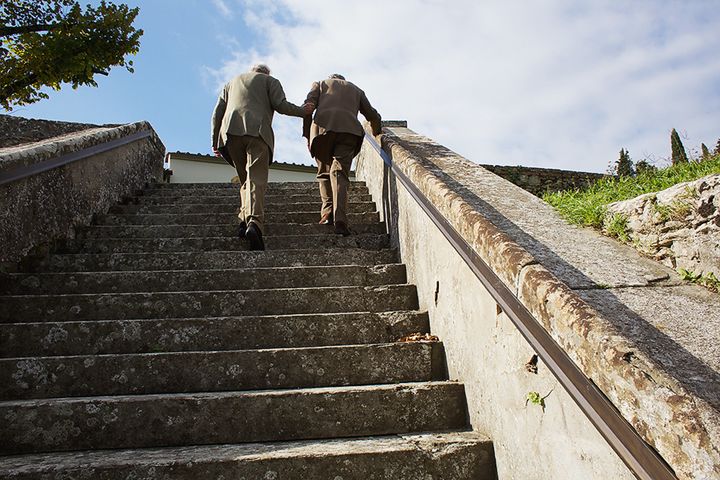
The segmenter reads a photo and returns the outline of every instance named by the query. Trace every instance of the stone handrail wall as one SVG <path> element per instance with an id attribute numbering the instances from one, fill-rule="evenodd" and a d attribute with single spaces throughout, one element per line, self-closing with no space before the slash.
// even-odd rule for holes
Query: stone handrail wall
<path id="1" fill-rule="evenodd" d="M 517 204 L 525 216 L 537 216 L 548 205 L 471 162 L 402 126 L 389 126 L 378 139 L 396 167 L 403 172 L 483 260 L 488 264 L 585 374 L 602 390 L 622 415 L 683 480 L 720 478 L 720 455 L 716 439 L 720 437 L 717 389 L 703 396 L 684 383 L 682 366 L 674 374 L 631 335 L 650 330 L 632 323 L 623 331 L 619 321 L 601 308 L 609 287 L 591 282 L 566 265 L 552 269 L 546 264 L 554 260 L 554 252 L 539 249 L 531 254 L 525 246 L 534 241 L 521 226 L 506 219 L 495 209 L 499 200 Z M 471 424 L 494 439 L 499 478 L 541 478 L 630 479 L 635 477 L 542 363 L 538 365 L 531 348 L 452 247 L 366 141 L 357 161 L 357 178 L 365 181 L 378 204 L 392 238 L 408 268 L 409 281 L 417 285 L 421 307 L 429 311 L 432 330 L 445 344 L 449 377 L 465 383 Z M 618 293 L 630 284 L 647 285 L 668 278 L 668 273 L 654 266 L 620 260 L 632 271 L 617 283 Z M 476 185 L 498 187 L 497 199 L 478 197 Z M 699 383 L 713 385 L 717 372 L 696 371 Z M 541 406 L 527 402 L 533 392 L 544 398 Z M 646 341 L 663 345 L 659 335 Z M 624 322 L 630 311 L 620 310 Z M 590 301 L 597 292 L 598 302 Z"/>
<path id="2" fill-rule="evenodd" d="M 0 149 L 0 174 L 30 166 L 147 130 L 151 132 L 149 136 L 101 153 L 97 153 L 65 165 L 0 185 L 0 243 L 4 246 L 0 252 L 0 264 L 6 269 L 29 253 L 42 253 L 54 240 L 74 237 L 76 227 L 89 224 L 94 214 L 104 212 L 122 197 L 142 188 L 146 183 L 162 177 L 164 145 L 146 121 L 114 127 L 99 127 L 33 143 Z"/>
<path id="3" fill-rule="evenodd" d="M 506 180 L 539 197 L 548 192 L 554 192 L 584 187 L 608 176 L 604 174 L 532 167 L 492 165 L 481 164 L 480 166 Z"/>
<path id="4" fill-rule="evenodd" d="M 72 134 L 81 131 L 95 128 L 108 127 L 113 127 L 118 125 L 100 125 L 35 119 L 31 119 L 4 114 L 0 114 L 0 148 L 10 147 L 28 143 L 36 142 L 56 137 Z"/>

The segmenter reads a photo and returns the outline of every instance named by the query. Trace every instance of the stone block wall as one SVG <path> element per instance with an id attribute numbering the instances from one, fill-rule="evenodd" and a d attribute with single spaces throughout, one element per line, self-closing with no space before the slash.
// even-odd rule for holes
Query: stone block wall
<path id="1" fill-rule="evenodd" d="M 47 139 L 38 142 L 0 149 L 0 177 L 34 165 L 144 131 L 150 131 L 149 136 L 101 153 L 96 153 L 71 163 L 0 185 L 0 245 L 0 266 L 11 269 L 13 264 L 29 253 L 41 253 L 56 240 L 74 237 L 76 227 L 89 224 L 95 214 L 104 212 L 121 198 L 143 188 L 146 184 L 162 177 L 164 146 L 147 121 L 122 126 L 85 129 L 75 133 Z"/>
<path id="2" fill-rule="evenodd" d="M 715 174 L 694 181 L 681 183 L 660 192 L 645 194 L 632 199 L 610 204 L 605 219 L 609 220 L 616 215 L 620 215 L 625 220 L 627 241 L 644 254 L 661 262 L 674 269 L 683 269 L 698 275 L 713 275 L 720 279 L 720 174 Z"/>
<path id="3" fill-rule="evenodd" d="M 606 177 L 606 175 L 595 173 L 570 171 L 564 170 L 517 166 L 485 165 L 483 163 L 482 167 L 507 180 L 529 192 L 539 197 L 548 192 L 554 192 L 584 187 Z"/>

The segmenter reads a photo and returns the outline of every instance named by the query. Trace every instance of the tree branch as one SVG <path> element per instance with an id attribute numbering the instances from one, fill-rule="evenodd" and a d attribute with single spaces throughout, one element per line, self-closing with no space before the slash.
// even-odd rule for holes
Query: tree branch
<path id="1" fill-rule="evenodd" d="M 46 31 L 57 29 L 62 24 L 58 23 L 53 23 L 49 24 L 42 24 L 22 26 L 13 27 L 11 26 L 0 26 L 0 37 L 13 35 L 27 33 Z"/>

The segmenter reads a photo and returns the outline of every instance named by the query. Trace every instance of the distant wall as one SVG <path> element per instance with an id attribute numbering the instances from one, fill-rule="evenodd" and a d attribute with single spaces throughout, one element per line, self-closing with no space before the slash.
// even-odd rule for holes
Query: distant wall
<path id="1" fill-rule="evenodd" d="M 175 158 L 173 153 L 170 156 L 170 168 L 173 173 L 170 179 L 170 183 L 198 183 L 221 182 L 230 182 L 233 177 L 237 175 L 236 171 L 227 163 L 219 158 L 217 161 L 200 161 Z"/>
<path id="2" fill-rule="evenodd" d="M 170 167 L 173 172 L 170 183 L 193 183 L 230 182 L 237 174 L 235 169 L 222 159 L 209 155 L 196 154 L 180 152 L 172 152 L 170 156 Z M 268 182 L 311 182 L 316 180 L 316 167 L 296 164 L 274 162 L 270 165 Z M 350 177 L 354 177 L 353 171 Z"/>
<path id="3" fill-rule="evenodd" d="M 484 168 L 522 188 L 537 196 L 541 196 L 547 192 L 553 192 L 583 187 L 595 182 L 600 179 L 608 175 L 594 173 L 518 166 L 480 165 Z"/>
<path id="4" fill-rule="evenodd" d="M 151 135 L 102 153 L 95 153 L 73 162 L 0 185 L 0 245 L 0 263 L 7 269 L 28 253 L 42 251 L 56 239 L 73 238 L 76 227 L 89 224 L 94 214 L 103 213 L 123 196 L 129 195 L 162 176 L 164 147 L 148 122 L 139 122 L 112 128 L 96 128 L 27 145 L 0 149 L 0 176 L 8 178 L 15 172 L 37 166 L 63 156 L 87 150 L 127 136 L 147 131 Z"/>

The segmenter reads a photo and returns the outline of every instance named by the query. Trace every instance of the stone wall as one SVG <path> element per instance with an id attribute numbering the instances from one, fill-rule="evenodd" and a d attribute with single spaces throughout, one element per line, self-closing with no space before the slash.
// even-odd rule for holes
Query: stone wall
<path id="1" fill-rule="evenodd" d="M 539 197 L 548 192 L 554 192 L 584 187 L 606 177 L 607 175 L 595 173 L 570 171 L 564 170 L 517 166 L 480 165 L 486 169 Z"/>
<path id="2" fill-rule="evenodd" d="M 643 253 L 675 269 L 683 269 L 696 274 L 713 274 L 720 279 L 720 173 L 690 182 L 682 183 L 660 192 L 642 195 L 636 198 L 610 204 L 606 216 L 608 221 L 615 215 L 621 215 L 626 222 L 626 240 Z"/>
<path id="3" fill-rule="evenodd" d="M 720 437 L 720 352 L 715 347 L 720 341 L 720 302 L 716 296 L 699 287 L 685 285 L 670 269 L 637 255 L 635 251 L 593 231 L 567 225 L 548 204 L 498 176 L 402 126 L 392 126 L 378 139 L 396 167 L 400 169 L 516 296 L 591 381 L 595 383 L 642 438 L 660 453 L 681 480 L 719 478 L 720 453 L 716 439 Z M 408 280 L 417 286 L 420 306 L 429 312 L 432 332 L 444 343 L 449 377 L 465 384 L 471 425 L 493 439 L 500 478 L 537 478 L 630 479 L 635 477 L 541 361 L 535 371 L 526 367 L 535 352 L 419 205 L 390 172 L 366 141 L 357 163 L 357 177 L 367 183 L 408 269 Z M 545 397 L 543 407 L 527 402 L 530 393 Z"/>
<path id="4" fill-rule="evenodd" d="M 10 147 L 39 141 L 74 133 L 84 130 L 101 127 L 98 125 L 69 122 L 30 119 L 11 115 L 0 114 L 0 148 Z M 112 125 L 107 125 L 104 127 L 109 127 Z"/>
<path id="5" fill-rule="evenodd" d="M 0 244 L 4 245 L 0 252 L 0 264 L 7 268 L 29 253 L 42 253 L 54 240 L 74 237 L 76 227 L 89 224 L 94 214 L 103 213 L 123 196 L 131 194 L 153 180 L 162 178 L 164 147 L 148 122 L 139 122 L 118 127 L 86 129 L 79 132 L 30 144 L 0 149 L 0 175 L 98 145 L 142 131 L 150 131 L 152 135 L 102 153 L 97 153 L 69 164 L 0 185 Z"/>

